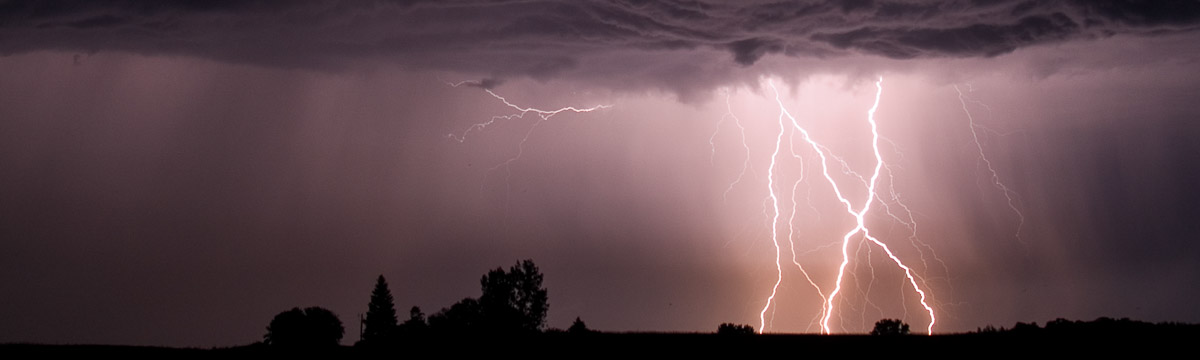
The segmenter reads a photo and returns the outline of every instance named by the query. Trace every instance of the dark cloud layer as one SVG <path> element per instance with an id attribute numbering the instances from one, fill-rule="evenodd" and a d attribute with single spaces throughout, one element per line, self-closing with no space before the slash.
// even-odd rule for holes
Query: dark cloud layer
<path id="1" fill-rule="evenodd" d="M 128 1 L 102 2 L 84 1 L 0 2 L 0 52 L 11 54 L 38 50 L 93 51 L 125 51 L 148 54 L 176 54 L 276 67 L 339 68 L 355 62 L 378 61 L 414 68 L 540 77 L 556 76 L 578 66 L 589 57 L 633 49 L 652 52 L 711 48 L 729 53 L 730 65 L 752 65 L 768 53 L 802 57 L 833 57 L 866 54 L 902 59 L 924 57 L 986 57 L 1007 53 L 1026 46 L 1123 34 L 1150 35 L 1194 30 L 1200 22 L 1200 3 L 1193 1 L 1081 1 L 1053 2 L 977 0 L 965 1 L 754 1 L 734 3 L 690 0 L 656 1 L 299 1 Z"/>

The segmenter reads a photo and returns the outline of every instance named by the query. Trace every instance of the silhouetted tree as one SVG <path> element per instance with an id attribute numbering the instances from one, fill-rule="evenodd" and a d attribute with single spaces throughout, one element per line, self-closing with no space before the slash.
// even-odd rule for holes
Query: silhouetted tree
<path id="1" fill-rule="evenodd" d="M 267 334 L 264 335 L 264 342 L 269 345 L 281 346 L 285 347 L 302 345 L 305 337 L 306 326 L 306 317 L 303 311 L 297 307 L 293 309 L 279 313 L 272 319 L 267 328 Z"/>
<path id="2" fill-rule="evenodd" d="M 335 314 L 326 309 L 318 307 L 310 307 L 303 310 L 296 308 L 277 314 L 267 327 L 267 332 L 264 336 L 264 342 L 272 346 L 287 347 L 328 347 L 337 346 L 344 334 L 344 329 L 341 322 Z"/>
<path id="3" fill-rule="evenodd" d="M 445 308 L 429 317 L 429 324 L 430 330 L 439 333 L 446 333 L 461 334 L 465 333 L 478 332 L 483 322 L 483 315 L 481 307 L 478 301 L 472 298 L 466 298 L 448 308 Z"/>
<path id="4" fill-rule="evenodd" d="M 975 333 L 998 333 L 1002 331 L 1002 329 L 998 329 L 992 325 L 991 326 L 990 324 L 983 327 L 979 328 L 976 329 Z"/>
<path id="5" fill-rule="evenodd" d="M 425 315 L 418 306 L 413 306 L 410 310 L 410 316 L 408 320 L 399 325 L 400 333 L 407 336 L 414 335 L 420 335 L 426 333 L 428 326 Z"/>
<path id="6" fill-rule="evenodd" d="M 730 323 L 723 323 L 718 326 L 717 334 L 724 335 L 752 335 L 755 333 L 753 327 L 750 325 L 742 325 Z"/>
<path id="7" fill-rule="evenodd" d="M 490 271 L 480 279 L 482 294 L 479 299 L 466 298 L 448 308 L 444 308 L 427 319 L 430 331 L 437 333 L 479 333 L 508 334 L 538 332 L 544 325 L 548 308 L 547 291 L 542 287 L 543 277 L 536 265 L 530 260 L 524 260 L 511 267 L 506 273 L 501 267 Z"/>
<path id="8" fill-rule="evenodd" d="M 870 334 L 873 335 L 909 335 L 909 325 L 898 319 L 882 319 L 877 322 Z"/>
<path id="9" fill-rule="evenodd" d="M 1049 321 L 1045 325 L 1044 329 L 1049 332 L 1078 332 L 1081 328 L 1085 328 L 1088 324 L 1081 321 L 1073 321 L 1062 318 L 1057 318 L 1057 319 Z M 1096 321 L 1099 321 L 1106 318 L 1102 317 Z"/>
<path id="10" fill-rule="evenodd" d="M 505 272 L 501 267 L 490 271 L 481 278 L 482 294 L 478 302 L 481 308 L 485 326 L 492 331 L 517 332 L 538 332 L 543 327 L 548 309 L 548 299 L 547 290 L 542 287 L 543 277 L 538 268 L 531 260 L 522 260 Z"/>
<path id="11" fill-rule="evenodd" d="M 1037 322 L 1028 323 L 1018 322 L 1011 328 L 1010 332 L 1015 333 L 1023 333 L 1027 334 L 1040 332 L 1042 329 L 1038 326 Z"/>
<path id="12" fill-rule="evenodd" d="M 572 333 L 580 334 L 581 333 L 588 333 L 592 331 L 586 327 L 586 325 L 578 316 L 567 330 L 567 332 Z"/>
<path id="13" fill-rule="evenodd" d="M 361 341 L 365 344 L 382 343 L 386 341 L 395 331 L 397 327 L 397 318 L 392 295 L 389 290 L 388 285 L 384 277 L 380 275 L 372 292 L 366 315 L 364 322 L 365 328 L 363 332 Z"/>

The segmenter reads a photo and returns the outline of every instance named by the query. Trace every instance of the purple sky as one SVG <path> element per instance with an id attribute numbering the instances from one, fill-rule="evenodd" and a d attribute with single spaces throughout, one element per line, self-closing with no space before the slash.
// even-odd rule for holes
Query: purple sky
<path id="1" fill-rule="evenodd" d="M 887 197 L 867 215 L 870 229 L 919 274 L 938 315 L 937 333 L 1057 318 L 1129 317 L 1149 321 L 1200 322 L 1199 290 L 1200 136 L 1200 73 L 1200 2 L 1076 1 L 1059 2 L 961 1 L 746 2 L 739 6 L 680 0 L 591 2 L 396 2 L 94 1 L 0 2 L 0 261 L 0 341 L 222 346 L 259 341 L 272 315 L 292 307 L 323 306 L 336 312 L 347 326 L 346 344 L 357 340 L 357 314 L 364 312 L 376 275 L 387 276 L 400 314 L 416 304 L 429 314 L 479 292 L 479 278 L 489 269 L 532 257 L 544 272 L 550 299 L 549 327 L 566 328 L 577 315 L 598 330 L 713 331 L 722 321 L 755 325 L 777 278 L 767 177 L 781 112 L 768 82 L 777 84 L 784 107 L 857 173 L 869 174 L 873 165 L 866 116 L 874 98 L 876 76 L 885 77 L 877 118 L 883 159 L 891 166 Z M 819 158 L 795 137 L 796 157 L 780 155 L 775 181 L 792 228 L 797 259 L 826 293 L 834 285 L 841 236 L 855 225 L 818 176 Z M 857 241 L 833 330 L 864 333 L 878 318 L 901 318 L 921 330 L 929 321 L 910 286 L 879 250 Z M 768 318 L 768 332 L 812 332 L 823 301 L 794 265 L 785 237 L 783 282 Z M 543 109 L 612 105 L 592 113 L 563 113 L 533 127 L 535 116 L 502 120 L 455 140 L 474 124 L 514 112 L 479 86 L 447 86 L 461 80 L 479 82 L 515 104 Z M 898 211 L 893 193 L 912 211 L 921 245 L 882 206 Z M 862 202 L 865 187 L 838 167 L 833 174 L 851 200 Z M 1023 218 L 1023 225 L 979 157 L 981 147 Z M 955 86 L 965 94 L 980 139 L 977 147 Z"/>

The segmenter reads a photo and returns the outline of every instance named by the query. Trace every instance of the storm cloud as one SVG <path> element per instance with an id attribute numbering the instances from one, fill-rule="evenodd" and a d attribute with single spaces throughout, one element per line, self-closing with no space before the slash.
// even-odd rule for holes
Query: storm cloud
<path id="1" fill-rule="evenodd" d="M 725 70 L 751 65 L 768 55 L 829 58 L 863 54 L 889 58 L 991 57 L 1034 45 L 1124 35 L 1146 36 L 1193 31 L 1200 23 L 1200 3 L 1189 1 L 1081 1 L 1055 2 L 978 0 L 966 1 L 755 1 L 735 3 L 691 0 L 651 1 L 151 1 L 134 0 L 106 2 L 78 1 L 0 2 L 0 53 L 12 54 L 41 50 L 89 52 L 122 51 L 144 54 L 196 56 L 228 62 L 287 68 L 341 69 L 360 62 L 383 62 L 413 69 L 450 71 L 540 78 L 568 76 L 590 58 L 629 53 L 654 53 L 712 49 L 725 54 Z"/>

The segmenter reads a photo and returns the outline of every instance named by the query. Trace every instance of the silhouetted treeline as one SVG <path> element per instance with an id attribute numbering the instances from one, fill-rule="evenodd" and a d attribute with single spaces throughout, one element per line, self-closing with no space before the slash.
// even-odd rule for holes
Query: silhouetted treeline
<path id="1" fill-rule="evenodd" d="M 789 354 L 821 358 L 918 356 L 922 358 L 1005 357 L 1094 356 L 1136 352 L 1138 358 L 1178 357 L 1191 352 L 1200 333 L 1198 325 L 1173 323 L 1154 324 L 1126 319 L 1101 318 L 1094 321 L 1053 320 L 1044 326 L 1028 323 L 1012 327 L 1025 330 L 1000 329 L 960 334 L 892 336 L 850 335 L 784 334 L 734 336 L 710 333 L 619 333 L 586 331 L 580 318 L 574 331 L 547 331 L 519 336 L 496 334 L 419 337 L 420 343 L 404 342 L 402 346 L 344 346 L 305 348 L 300 352 L 282 353 L 324 358 L 377 358 L 381 355 L 400 358 L 426 357 L 449 358 L 478 357 L 516 357 L 521 359 L 604 358 L 696 358 L 719 357 L 757 358 Z M 0 344 L 0 358 L 109 357 L 148 356 L 176 358 L 235 358 L 278 355 L 280 348 L 260 342 L 253 345 L 210 349 L 178 349 L 154 347 L 86 345 Z M 727 328 L 749 328 L 730 324 Z"/>
<path id="2" fill-rule="evenodd" d="M 717 334 L 724 335 L 752 335 L 755 333 L 753 327 L 749 325 L 728 323 L 723 323 L 718 326 Z"/>
<path id="3" fill-rule="evenodd" d="M 480 278 L 480 296 L 465 298 L 428 316 L 418 307 L 412 306 L 403 322 L 398 315 L 390 288 L 382 275 L 376 278 L 364 315 L 360 320 L 360 341 L 352 348 L 339 346 L 345 328 L 336 315 L 321 307 L 297 308 L 279 313 L 271 322 L 263 341 L 250 346 L 222 349 L 227 353 L 248 354 L 286 349 L 316 350 L 325 354 L 375 353 L 379 351 L 399 353 L 418 348 L 435 349 L 447 356 L 484 354 L 537 355 L 532 357 L 578 357 L 576 349 L 587 348 L 612 356 L 624 356 L 626 350 L 653 348 L 663 351 L 670 349 L 672 357 L 709 356 L 714 351 L 745 349 L 804 350 L 805 354 L 847 355 L 838 349 L 855 349 L 857 356 L 864 349 L 885 349 L 899 353 L 915 351 L 958 356 L 982 349 L 998 350 L 1013 349 L 1012 345 L 1080 350 L 1098 343 L 1132 349 L 1145 345 L 1158 349 L 1178 348 L 1200 339 L 1200 324 L 1156 323 L 1103 317 L 1092 321 L 1053 320 L 1040 327 L 1037 323 L 1017 323 L 1010 328 L 983 327 L 969 333 L 928 336 L 880 336 L 909 334 L 909 326 L 898 319 L 881 319 L 869 335 L 816 335 L 755 334 L 753 326 L 722 322 L 715 334 L 609 333 L 593 331 L 578 317 L 566 331 L 545 328 L 549 302 L 540 269 L 530 260 L 523 260 L 508 268 L 494 268 Z M 8 350 L 58 351 L 54 346 L 8 346 Z M 132 346 L 130 351 L 143 351 Z"/>
<path id="4" fill-rule="evenodd" d="M 365 347 L 393 347 L 407 342 L 426 341 L 431 337 L 492 336 L 519 336 L 539 333 L 543 331 L 549 306 L 547 290 L 543 286 L 543 275 L 531 259 L 518 262 L 507 270 L 496 268 L 483 275 L 480 280 L 481 292 L 479 298 L 467 297 L 427 317 L 419 307 L 412 307 L 406 320 L 398 324 L 391 295 L 384 278 L 380 276 L 372 293 L 365 319 L 362 340 L 355 345 Z"/>
<path id="5" fill-rule="evenodd" d="M 468 336 L 518 336 L 542 333 L 549 306 L 547 290 L 543 286 L 543 275 L 531 259 L 518 262 L 507 270 L 496 268 L 483 275 L 480 281 L 481 295 L 477 298 L 466 298 L 427 317 L 418 306 L 412 307 L 406 320 L 400 323 L 395 308 L 394 299 L 385 278 L 381 275 L 377 278 L 368 303 L 365 316 L 360 319 L 360 340 L 356 345 L 366 348 L 391 348 L 409 341 L 424 341 L 432 337 L 446 338 Z M 345 331 L 339 318 L 329 310 L 317 306 L 304 309 L 296 308 L 279 313 L 268 326 L 261 345 L 279 349 L 312 349 L 337 347 Z M 589 332 L 578 317 L 572 328 L 573 333 Z"/>
<path id="6" fill-rule="evenodd" d="M 1161 334 L 1181 335 L 1188 334 L 1200 336 L 1200 324 L 1190 324 L 1170 322 L 1155 323 L 1133 320 L 1128 318 L 1116 319 L 1105 317 L 1101 317 L 1091 321 L 1076 321 L 1060 318 L 1047 322 L 1044 327 L 1040 326 L 1035 322 L 1029 323 L 1019 322 L 1010 328 L 996 328 L 990 325 L 976 329 L 972 334 L 1005 334 L 1028 335 L 1060 335 L 1083 336 L 1143 336 Z"/>

